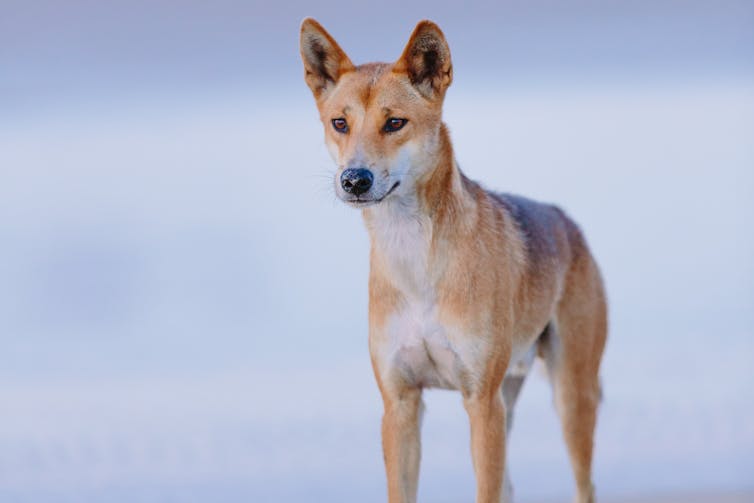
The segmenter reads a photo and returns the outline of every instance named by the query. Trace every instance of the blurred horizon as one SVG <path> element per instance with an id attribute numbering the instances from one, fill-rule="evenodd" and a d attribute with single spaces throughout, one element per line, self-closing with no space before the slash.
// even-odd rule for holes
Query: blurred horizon
<path id="1" fill-rule="evenodd" d="M 455 72 L 444 113 L 463 172 L 490 187 L 560 204 L 581 225 L 606 279 L 611 307 L 611 333 L 603 366 L 605 397 L 598 428 L 594 475 L 599 495 L 607 500 L 649 495 L 754 491 L 754 425 L 746 419 L 754 412 L 754 237 L 750 231 L 754 202 L 754 8 L 752 2 L 548 2 L 459 5 L 429 3 L 333 4 L 222 2 L 5 2 L 0 17 L 0 397 L 5 413 L 0 425 L 0 501 L 300 501 L 383 501 L 384 481 L 379 439 L 380 400 L 371 372 L 366 343 L 368 240 L 359 214 L 334 199 L 332 167 L 298 55 L 298 23 L 312 15 L 335 37 L 355 63 L 396 59 L 419 18 L 438 21 L 451 45 Z M 509 456 L 518 501 L 571 500 L 571 475 L 546 381 L 535 368 L 518 403 Z M 466 417 L 457 394 L 428 391 L 420 501 L 469 501 L 474 491 Z M 287 189 L 277 182 L 285 171 Z"/>
<path id="2" fill-rule="evenodd" d="M 267 92 L 303 93 L 298 57 L 298 28 L 303 17 L 316 17 L 336 38 L 355 63 L 396 60 L 417 20 L 430 17 L 442 27 L 452 47 L 456 82 L 493 90 L 510 87 L 543 88 L 551 77 L 578 85 L 647 81 L 651 83 L 727 79 L 751 81 L 754 74 L 752 58 L 754 9 L 746 0 L 724 0 L 712 6 L 704 0 L 655 2 L 607 2 L 538 0 L 524 4 L 515 2 L 470 4 L 464 9 L 425 0 L 402 5 L 397 13 L 390 3 L 366 11 L 363 4 L 342 2 L 335 8 L 294 0 L 269 9 L 262 3 L 225 0 L 208 4 L 201 2 L 149 2 L 145 0 L 101 4 L 85 0 L 74 0 L 63 4 L 49 0 L 33 2 L 8 1 L 0 22 L 0 62 L 5 70 L 0 76 L 1 106 L 21 114 L 46 106 L 113 99 L 144 99 L 144 95 L 185 96 L 224 90 L 235 94 L 254 89 Z M 487 83 L 479 77 L 496 79 Z"/>

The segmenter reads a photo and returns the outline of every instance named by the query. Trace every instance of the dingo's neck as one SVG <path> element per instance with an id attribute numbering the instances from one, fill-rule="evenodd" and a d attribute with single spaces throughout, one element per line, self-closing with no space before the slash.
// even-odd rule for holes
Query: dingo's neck
<path id="1" fill-rule="evenodd" d="M 457 167 L 447 129 L 443 124 L 438 135 L 437 149 L 429 156 L 429 166 L 425 173 L 412 183 L 409 191 L 403 192 L 387 199 L 381 203 L 362 210 L 371 241 L 373 264 L 389 275 L 393 281 L 404 284 L 402 290 L 410 290 L 420 293 L 432 284 L 432 277 L 442 272 L 442 264 L 436 264 L 434 258 L 449 257 L 446 253 L 440 254 L 432 253 L 438 247 L 452 247 L 456 239 L 468 239 L 468 232 L 476 219 L 476 204 L 470 183 Z"/>

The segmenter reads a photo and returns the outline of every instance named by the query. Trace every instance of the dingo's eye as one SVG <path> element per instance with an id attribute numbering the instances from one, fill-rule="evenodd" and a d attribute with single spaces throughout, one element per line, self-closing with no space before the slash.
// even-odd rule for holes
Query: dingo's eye
<path id="1" fill-rule="evenodd" d="M 388 133 L 397 131 L 404 127 L 408 120 L 401 118 L 389 118 L 383 127 L 383 131 Z"/>
<path id="2" fill-rule="evenodd" d="M 342 133 L 346 133 L 348 130 L 348 125 L 346 119 L 342 118 L 336 118 L 331 121 L 334 128 L 337 132 Z"/>

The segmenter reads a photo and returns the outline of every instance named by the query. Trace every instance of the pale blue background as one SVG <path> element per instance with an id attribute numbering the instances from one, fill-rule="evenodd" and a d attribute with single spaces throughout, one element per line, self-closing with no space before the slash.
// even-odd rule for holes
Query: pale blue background
<path id="1" fill-rule="evenodd" d="M 336 202 L 320 124 L 298 60 L 298 24 L 306 14 L 319 18 L 357 62 L 396 59 L 417 20 L 430 16 L 444 28 L 455 59 L 455 79 L 445 106 L 459 161 L 467 174 L 493 187 L 559 203 L 581 223 L 606 276 L 613 322 L 604 365 L 605 400 L 598 428 L 595 473 L 599 493 L 609 498 L 658 493 L 753 489 L 754 480 L 754 141 L 754 5 L 750 2 L 646 2 L 496 2 L 494 6 L 403 2 L 352 2 L 313 6 L 303 2 L 1 2 L 0 14 L 0 502 L 383 501 L 384 487 L 379 439 L 380 402 L 369 365 L 366 343 L 367 237 L 357 212 Z M 569 500 L 572 482 L 548 390 L 539 369 L 524 388 L 509 456 L 519 501 Z M 430 502 L 472 501 L 473 485 L 465 414 L 455 393 L 429 392 L 420 500 Z"/>

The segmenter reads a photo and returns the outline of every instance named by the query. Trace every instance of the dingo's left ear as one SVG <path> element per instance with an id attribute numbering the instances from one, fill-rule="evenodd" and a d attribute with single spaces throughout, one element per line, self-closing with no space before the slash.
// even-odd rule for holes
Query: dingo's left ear
<path id="1" fill-rule="evenodd" d="M 443 33 L 436 24 L 425 19 L 417 24 L 402 55 L 394 66 L 394 71 L 407 73 L 412 84 L 427 98 L 442 98 L 446 90 L 452 82 L 452 67 L 449 47 Z"/>
<path id="2" fill-rule="evenodd" d="M 305 69 L 305 80 L 317 99 L 327 90 L 335 84 L 343 73 L 353 70 L 354 66 L 348 57 L 332 37 L 318 22 L 311 18 L 307 18 L 302 22 L 300 34 L 300 49 Z"/>

